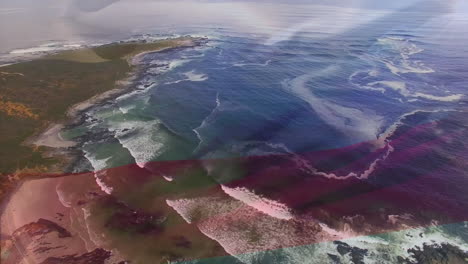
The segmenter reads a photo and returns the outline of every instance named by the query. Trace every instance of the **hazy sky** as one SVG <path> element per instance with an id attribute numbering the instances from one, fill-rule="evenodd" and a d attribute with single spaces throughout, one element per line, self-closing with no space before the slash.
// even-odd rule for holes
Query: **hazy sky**
<path id="1" fill-rule="evenodd" d="M 16 48 L 23 48 L 40 45 L 45 42 L 57 40 L 79 40 L 83 38 L 105 38 L 119 35 L 130 35 L 138 29 L 160 25 L 164 23 L 171 24 L 217 23 L 229 20 L 236 23 L 241 29 L 249 29 L 273 27 L 280 28 L 299 27 L 290 23 L 296 23 L 300 26 L 325 26 L 330 23 L 336 23 L 335 18 L 325 17 L 312 22 L 302 21 L 283 21 L 279 14 L 289 8 L 284 5 L 280 6 L 271 5 L 267 3 L 287 3 L 287 5 L 305 5 L 304 12 L 316 5 L 327 5 L 337 7 L 336 18 L 349 15 L 349 10 L 370 9 L 396 10 L 405 6 L 420 6 L 426 8 L 433 3 L 453 8 L 455 12 L 467 12 L 468 1 L 462 0 L 393 0 L 389 1 L 371 0 L 255 0 L 246 1 L 226 0 L 172 0 L 168 1 L 152 0 L 0 0 L 0 53 L 4 53 Z M 370 16 L 381 11 L 366 11 Z M 446 12 L 437 6 L 436 12 Z"/>
<path id="2" fill-rule="evenodd" d="M 308 4 L 333 5 L 345 7 L 377 8 L 399 7 L 410 4 L 416 1 L 408 0 L 394 0 L 390 1 L 370 0 L 245 0 L 241 1 L 237 0 L 191 0 L 195 2 L 207 2 L 211 3 L 230 2 L 250 2 L 267 3 Z M 139 2 L 162 2 L 165 0 L 43 0 L 39 1 L 35 0 L 2 0 L 0 3 L 0 7 L 40 8 L 51 6 L 57 6 L 67 4 L 71 2 L 75 2 L 75 4 L 83 6 L 105 6 L 114 2 L 123 1 L 130 1 L 136 4 Z M 190 0 L 173 0 L 165 1 L 175 3 L 176 2 L 182 4 L 185 2 L 190 2 Z"/>

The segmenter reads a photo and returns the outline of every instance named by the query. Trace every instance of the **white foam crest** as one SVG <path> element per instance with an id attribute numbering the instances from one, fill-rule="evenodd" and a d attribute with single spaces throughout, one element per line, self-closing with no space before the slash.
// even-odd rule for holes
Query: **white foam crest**
<path id="1" fill-rule="evenodd" d="M 199 144 L 197 146 L 194 150 L 193 153 L 195 153 L 199 151 L 204 142 L 204 140 L 200 132 L 198 131 L 203 128 L 207 125 L 208 122 L 207 119 L 209 116 L 204 120 L 203 120 L 200 126 L 192 130 L 196 135 L 199 140 Z"/>
<path id="2" fill-rule="evenodd" d="M 208 76 L 205 74 L 197 73 L 195 72 L 197 71 L 194 70 L 184 73 L 188 80 L 194 82 L 199 82 L 204 81 L 208 79 Z"/>
<path id="3" fill-rule="evenodd" d="M 236 145 L 231 148 L 234 153 L 242 153 L 248 156 L 259 156 L 284 154 L 288 154 L 288 155 L 300 169 L 304 171 L 309 172 L 314 170 L 313 168 L 306 159 L 304 159 L 299 155 L 290 150 L 285 144 L 281 143 L 276 143 L 261 141 L 249 141 Z M 265 145 L 270 150 L 264 150 L 266 149 L 255 145 Z"/>
<path id="4" fill-rule="evenodd" d="M 66 201 L 68 200 L 65 196 L 64 192 L 61 190 L 60 189 L 60 184 L 57 184 L 55 190 L 56 188 L 56 193 L 60 203 L 65 207 L 67 208 L 71 208 L 72 207 L 72 203 L 70 201 Z"/>
<path id="5" fill-rule="evenodd" d="M 164 60 L 160 60 L 156 59 L 158 60 L 151 60 L 149 64 L 153 67 L 150 67 L 147 71 L 148 73 L 155 74 L 163 74 L 171 71 L 175 69 L 176 68 L 180 67 L 193 60 L 189 59 L 184 59 Z M 137 64 L 140 62 L 136 61 L 133 63 Z"/>
<path id="6" fill-rule="evenodd" d="M 411 96 L 411 92 L 407 89 L 406 84 L 406 83 L 398 81 L 376 81 L 368 84 L 368 86 L 374 87 L 375 86 L 381 85 L 387 87 L 396 91 L 402 95 L 406 97 L 407 97 Z"/>
<path id="7" fill-rule="evenodd" d="M 165 180 L 169 182 L 175 181 L 174 180 L 174 178 L 170 176 L 166 175 L 162 175 Z"/>
<path id="8" fill-rule="evenodd" d="M 388 215 L 388 222 L 393 225 L 400 224 L 402 220 L 403 221 L 411 220 L 414 217 L 410 214 L 404 214 L 402 215 Z"/>
<path id="9" fill-rule="evenodd" d="M 221 103 L 220 99 L 219 98 L 219 91 L 216 96 L 216 108 L 220 107 Z"/>
<path id="10" fill-rule="evenodd" d="M 107 194 L 112 194 L 113 190 L 113 188 L 105 184 L 100 177 L 103 175 L 105 175 L 105 173 L 101 172 L 97 173 L 94 173 L 94 174 L 96 181 L 96 182 L 101 189 L 101 190 Z"/>
<path id="11" fill-rule="evenodd" d="M 202 39 L 206 39 L 210 40 L 207 45 L 209 46 L 212 45 L 216 45 L 217 42 L 221 39 L 220 35 L 215 34 L 213 34 L 217 32 L 207 32 L 204 34 L 190 34 L 190 37 L 195 38 Z"/>
<path id="12" fill-rule="evenodd" d="M 360 172 L 351 172 L 345 175 L 338 175 L 334 173 L 330 173 L 322 172 L 314 168 L 309 167 L 311 173 L 325 177 L 331 179 L 345 180 L 351 178 L 364 179 L 368 179 L 370 175 L 374 172 L 380 162 L 381 162 L 388 158 L 388 157 L 394 150 L 394 149 L 390 144 L 386 144 L 381 148 L 386 148 L 385 152 L 381 157 L 377 158 L 372 162 L 369 165 L 365 170 L 359 173 Z"/>
<path id="13" fill-rule="evenodd" d="M 170 61 L 168 66 L 168 70 L 172 70 L 185 64 L 191 61 L 192 60 L 186 59 L 181 59 L 177 60 L 174 60 Z"/>
<path id="14" fill-rule="evenodd" d="M 439 96 L 416 92 L 413 96 L 415 97 L 422 98 L 426 99 L 439 101 L 446 102 L 450 102 L 457 101 L 461 100 L 464 96 L 463 94 L 456 94 L 444 96 Z"/>
<path id="15" fill-rule="evenodd" d="M 340 240 L 348 237 L 352 237 L 358 235 L 354 232 L 349 228 L 345 230 L 336 230 L 328 226 L 327 224 L 323 223 L 319 223 L 319 225 L 323 231 L 327 233 L 332 236 L 335 240 Z"/>
<path id="16" fill-rule="evenodd" d="M 231 188 L 221 184 L 221 189 L 227 194 L 232 197 L 257 210 L 270 216 L 278 219 L 289 220 L 293 218 L 293 215 L 290 210 L 286 205 L 276 201 L 260 196 L 249 190 L 245 188 L 241 187 L 235 188 Z"/>
<path id="17" fill-rule="evenodd" d="M 111 187 L 106 185 L 106 183 L 102 181 L 101 177 L 106 175 L 106 172 L 103 170 L 108 167 L 107 162 L 112 158 L 110 157 L 103 159 L 97 159 L 94 155 L 89 152 L 85 151 L 85 155 L 86 159 L 90 162 L 93 168 L 94 172 L 94 176 L 97 184 L 101 189 L 104 193 L 111 194 L 113 190 L 113 188 Z"/>
<path id="18" fill-rule="evenodd" d="M 154 84 L 146 88 L 140 86 L 139 85 L 138 90 L 134 90 L 130 92 L 126 93 L 122 95 L 121 95 L 114 100 L 119 101 L 121 101 L 126 100 L 132 97 L 142 93 L 148 89 L 149 89 L 153 87 L 158 83 L 155 82 Z"/>
<path id="19" fill-rule="evenodd" d="M 91 164 L 95 172 L 100 171 L 106 168 L 107 168 L 107 163 L 111 158 L 112 157 L 108 157 L 103 159 L 97 159 L 94 155 L 89 152 L 85 151 L 85 155 L 84 155 L 86 158 Z"/>
<path id="20" fill-rule="evenodd" d="M 158 125 L 161 123 L 157 120 L 153 120 L 151 121 L 137 121 L 115 122 L 109 122 L 110 127 L 107 129 L 114 133 L 115 137 L 120 143 L 124 147 L 128 150 L 139 167 L 144 168 L 145 164 L 155 159 L 163 150 L 164 146 L 163 139 L 158 131 L 159 130 Z"/>
<path id="21" fill-rule="evenodd" d="M 267 60 L 266 62 L 262 63 L 237 63 L 233 64 L 234 67 L 238 67 L 251 66 L 260 66 L 265 67 L 269 65 L 273 61 L 271 60 Z"/>
<path id="22" fill-rule="evenodd" d="M 187 72 L 183 73 L 183 74 L 186 78 L 171 82 L 164 83 L 167 84 L 176 84 L 182 82 L 188 81 L 193 82 L 202 82 L 208 80 L 208 76 L 206 74 L 198 73 L 194 70 Z"/>
<path id="23" fill-rule="evenodd" d="M 187 223 L 191 224 L 192 222 L 192 217 L 191 212 L 192 214 L 191 208 L 194 201 L 189 199 L 180 199 L 178 200 L 166 200 L 166 204 L 174 209 Z"/>
<path id="24" fill-rule="evenodd" d="M 357 75 L 362 73 L 366 73 L 370 76 L 371 76 L 375 77 L 377 74 L 378 73 L 374 70 L 370 71 L 358 71 L 349 76 L 348 81 L 355 86 L 360 88 L 368 90 L 377 91 L 382 93 L 386 92 L 384 88 L 373 87 L 368 85 L 362 85 L 358 84 L 355 80 L 356 77 L 357 79 Z"/>
<path id="25" fill-rule="evenodd" d="M 119 109 L 122 114 L 126 114 L 131 110 L 136 108 L 136 106 L 134 105 L 128 105 L 126 106 L 119 106 Z"/>
<path id="26" fill-rule="evenodd" d="M 409 116 L 414 115 L 418 113 L 427 113 L 448 112 L 464 112 L 463 110 L 443 109 L 428 110 L 424 110 L 418 109 L 420 110 L 415 110 L 404 114 L 395 122 L 379 135 L 378 139 L 376 142 L 377 145 L 380 146 L 387 144 L 388 138 L 392 136 L 401 125 L 403 125 L 403 120 L 407 118 Z"/>
<path id="27" fill-rule="evenodd" d="M 198 129 L 202 126 L 203 126 L 203 122 L 202 125 L 200 127 L 192 130 L 196 135 L 199 141 L 199 143 L 193 152 L 195 153 L 199 149 L 203 142 L 203 139 L 201 135 L 198 131 L 197 129 Z"/>
<path id="28" fill-rule="evenodd" d="M 202 122 L 197 128 L 195 128 L 192 130 L 196 135 L 199 140 L 199 143 L 193 152 L 194 153 L 195 153 L 199 150 L 203 143 L 203 138 L 199 130 L 205 127 L 208 123 L 208 121 L 221 106 L 221 101 L 219 97 L 219 91 L 216 95 L 216 100 L 215 98 L 216 105 L 211 112 Z"/>
<path id="29" fill-rule="evenodd" d="M 250 263 L 250 261 L 246 261 L 246 259 L 241 257 L 237 254 L 237 256 L 231 249 L 231 247 L 227 246 L 225 246 L 225 243 L 220 243 L 220 241 L 218 237 L 211 232 L 206 230 L 206 228 L 199 228 L 200 232 L 207 237 L 219 243 L 224 250 L 230 255 L 234 257 L 243 263 Z"/>

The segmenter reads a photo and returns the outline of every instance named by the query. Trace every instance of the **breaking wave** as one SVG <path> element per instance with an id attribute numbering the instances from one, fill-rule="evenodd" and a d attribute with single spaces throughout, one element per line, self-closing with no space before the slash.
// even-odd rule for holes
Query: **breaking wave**
<path id="1" fill-rule="evenodd" d="M 198 73 L 194 70 L 191 71 L 187 72 L 186 72 L 182 74 L 185 78 L 175 81 L 165 83 L 166 85 L 169 84 L 175 84 L 187 81 L 194 82 L 202 82 L 208 80 L 208 76 L 206 74 Z"/>
<path id="2" fill-rule="evenodd" d="M 106 184 L 102 179 L 102 178 L 106 176 L 107 172 L 103 169 L 106 169 L 108 165 L 107 163 L 110 159 L 110 157 L 102 159 L 99 159 L 92 154 L 93 153 L 87 152 L 85 150 L 85 155 L 86 159 L 90 162 L 93 168 L 93 173 L 97 184 L 101 189 L 104 192 L 110 195 L 113 191 L 113 188 L 107 185 Z"/>
<path id="3" fill-rule="evenodd" d="M 149 122 L 133 120 L 135 121 L 117 122 L 113 123 L 108 129 L 114 133 L 116 139 L 120 142 L 122 146 L 129 150 L 139 167 L 144 168 L 146 163 L 153 161 L 161 154 L 164 149 L 164 145 L 165 139 L 162 133 L 158 133 L 161 123 L 157 120 L 147 121 Z"/>
<path id="4" fill-rule="evenodd" d="M 263 63 L 237 63 L 233 64 L 234 67 L 238 67 L 251 66 L 260 66 L 265 67 L 269 65 L 272 61 L 273 60 L 268 60 Z"/>
<path id="5" fill-rule="evenodd" d="M 222 185 L 221 186 L 222 190 L 227 194 L 232 197 L 255 209 L 268 215 L 280 219 L 289 220 L 293 218 L 293 216 L 289 208 L 285 205 L 280 203 L 255 194 L 254 192 L 250 191 L 245 188 L 232 188 Z"/>

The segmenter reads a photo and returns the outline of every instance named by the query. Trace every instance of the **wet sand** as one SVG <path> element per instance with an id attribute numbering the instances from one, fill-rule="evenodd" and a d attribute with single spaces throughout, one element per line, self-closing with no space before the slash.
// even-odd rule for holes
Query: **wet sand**
<path id="1" fill-rule="evenodd" d="M 76 143 L 72 141 L 68 141 L 63 139 L 60 134 L 65 125 L 60 124 L 53 124 L 32 143 L 34 145 L 38 146 L 42 146 L 54 148 L 65 148 L 72 147 L 76 145 Z"/>

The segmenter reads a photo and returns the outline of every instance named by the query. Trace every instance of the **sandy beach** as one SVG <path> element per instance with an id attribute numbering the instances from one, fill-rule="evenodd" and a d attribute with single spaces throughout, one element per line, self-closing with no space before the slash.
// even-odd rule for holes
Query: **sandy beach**
<path id="1" fill-rule="evenodd" d="M 1 212 L 0 221 L 2 229 L 2 242 L 11 241 L 5 244 L 14 244 L 17 249 L 9 248 L 10 256 L 5 263 L 41 263 L 50 258 L 59 258 L 70 255 L 84 255 L 98 248 L 89 235 L 86 226 L 83 221 L 84 217 L 83 212 L 75 208 L 71 203 L 76 203 L 78 199 L 86 199 L 86 193 L 91 192 L 98 194 L 102 192 L 95 183 L 92 174 L 84 174 L 54 178 L 47 178 L 27 181 L 21 184 L 17 189 Z M 68 192 L 68 196 L 63 193 L 62 186 L 73 186 L 74 192 Z"/>
<path id="2" fill-rule="evenodd" d="M 52 124 L 46 131 L 40 135 L 39 135 L 37 139 L 32 142 L 32 144 L 38 146 L 42 146 L 54 148 L 66 148 L 75 146 L 76 144 L 75 142 L 71 141 L 64 140 L 61 136 L 60 133 L 64 127 L 64 125 L 60 124 Z"/>

